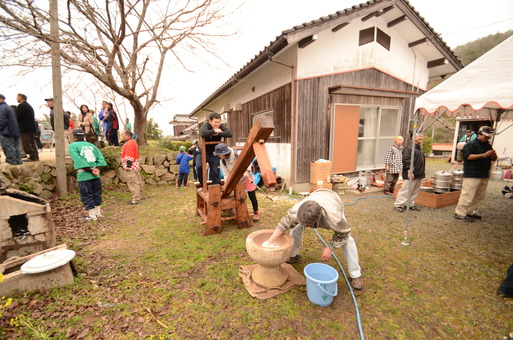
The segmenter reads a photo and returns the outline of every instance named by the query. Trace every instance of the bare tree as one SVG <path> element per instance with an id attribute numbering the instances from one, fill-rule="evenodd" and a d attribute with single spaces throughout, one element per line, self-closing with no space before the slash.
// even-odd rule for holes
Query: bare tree
<path id="1" fill-rule="evenodd" d="M 209 39 L 214 36 L 223 36 L 220 31 L 224 16 L 225 0 L 184 0 L 170 1 L 148 0 L 67 0 L 59 15 L 61 58 L 64 68 L 87 73 L 93 76 L 97 81 L 128 101 L 134 110 L 134 127 L 141 143 L 146 143 L 146 124 L 148 112 L 158 101 L 158 93 L 161 77 L 165 69 L 167 57 L 174 56 L 174 62 L 187 68 L 186 62 L 187 56 L 206 52 L 216 56 Z M 41 67 L 49 64 L 51 36 L 49 30 L 49 11 L 40 7 L 45 1 L 9 0 L 0 0 L 0 40 L 3 40 L 0 62 L 5 66 Z"/>

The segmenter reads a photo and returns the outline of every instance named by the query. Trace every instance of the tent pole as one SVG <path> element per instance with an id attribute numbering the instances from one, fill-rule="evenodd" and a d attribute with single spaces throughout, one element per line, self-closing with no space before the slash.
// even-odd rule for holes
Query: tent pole
<path id="1" fill-rule="evenodd" d="M 411 141 L 411 150 L 410 165 L 409 178 L 408 195 L 406 211 L 404 231 L 404 240 L 400 243 L 405 246 L 409 245 L 408 232 L 409 220 L 411 200 L 412 183 L 414 168 L 415 142 L 416 138 L 419 119 L 419 115 L 420 111 L 418 109 L 414 114 L 413 119 L 414 123 L 413 125 L 413 129 Z"/>

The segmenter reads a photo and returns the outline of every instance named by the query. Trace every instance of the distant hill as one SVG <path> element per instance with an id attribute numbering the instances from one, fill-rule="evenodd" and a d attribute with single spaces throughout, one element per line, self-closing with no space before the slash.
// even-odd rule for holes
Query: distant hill
<path id="1" fill-rule="evenodd" d="M 474 41 L 458 46 L 454 50 L 455 54 L 456 54 L 465 66 L 469 64 L 478 58 L 482 55 L 508 38 L 513 35 L 513 30 L 509 30 L 509 31 L 501 33 L 492 34 Z"/>
<path id="2" fill-rule="evenodd" d="M 493 34 L 467 43 L 463 45 L 460 45 L 453 49 L 455 53 L 465 66 L 469 64 L 496 46 L 508 38 L 513 35 L 513 29 L 505 32 Z M 428 91 L 443 82 L 444 79 L 448 79 L 450 76 L 443 78 L 438 77 L 434 77 L 430 79 L 428 86 Z"/>
<path id="3" fill-rule="evenodd" d="M 465 66 L 468 65 L 493 48 L 508 38 L 513 35 L 513 29 L 506 32 L 493 34 L 459 46 L 453 49 L 455 53 Z M 426 136 L 424 140 L 426 144 L 426 152 L 429 152 L 431 148 L 430 142 L 445 143 L 452 143 L 454 135 L 455 118 L 439 117 L 439 122 L 429 128 L 425 132 Z M 434 77 L 429 80 L 428 91 L 450 77 L 450 76 L 443 78 L 439 77 Z M 433 133 L 433 127 L 435 127 L 435 131 Z"/>

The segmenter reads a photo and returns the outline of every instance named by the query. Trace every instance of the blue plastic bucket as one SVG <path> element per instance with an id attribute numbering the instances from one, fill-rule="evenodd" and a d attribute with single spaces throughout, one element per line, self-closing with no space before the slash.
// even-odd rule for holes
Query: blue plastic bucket
<path id="1" fill-rule="evenodd" d="M 304 273 L 306 277 L 307 295 L 310 301 L 314 304 L 324 307 L 329 306 L 338 292 L 338 287 L 337 283 L 339 275 L 336 269 L 328 265 L 321 263 L 310 263 L 304 269 Z"/>

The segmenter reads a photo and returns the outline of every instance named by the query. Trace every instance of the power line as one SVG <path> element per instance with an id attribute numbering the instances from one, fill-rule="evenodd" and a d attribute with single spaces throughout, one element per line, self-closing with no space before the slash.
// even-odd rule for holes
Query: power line
<path id="1" fill-rule="evenodd" d="M 453 32 L 447 33 L 443 34 L 445 35 L 448 35 L 461 33 L 470 31 L 490 26 L 504 22 L 511 20 L 513 20 L 513 16 L 512 18 L 505 19 L 500 21 L 484 25 L 468 29 L 460 31 Z"/>

